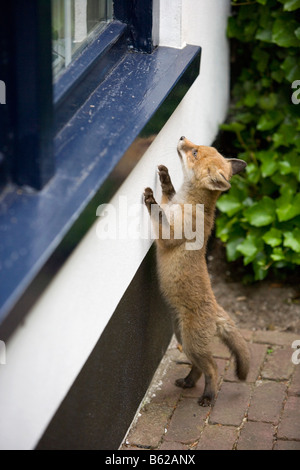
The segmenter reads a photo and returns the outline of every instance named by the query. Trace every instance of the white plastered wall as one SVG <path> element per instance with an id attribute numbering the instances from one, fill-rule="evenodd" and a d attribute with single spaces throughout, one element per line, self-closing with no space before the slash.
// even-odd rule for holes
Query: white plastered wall
<path id="1" fill-rule="evenodd" d="M 6 346 L 6 365 L 0 365 L 0 449 L 30 449 L 34 448 L 94 347 L 111 316 L 151 245 L 150 240 L 98 240 L 97 221 L 28 315 L 24 324 L 18 328 Z M 177 140 L 182 134 L 199 144 L 211 144 L 218 131 L 218 126 L 225 118 L 228 103 L 229 71 L 228 46 L 225 36 L 227 18 L 229 11 L 230 0 L 160 0 L 160 32 L 161 44 L 181 48 L 185 43 L 200 45 L 202 49 L 201 71 L 200 75 L 144 156 L 117 193 L 112 202 L 117 206 L 120 194 L 126 196 L 128 206 L 141 201 L 144 187 L 151 186 L 159 196 L 156 166 L 162 163 L 168 166 L 175 186 L 181 183 L 181 170 L 176 151 Z M 176 5 L 174 18 L 169 21 L 170 3 Z M 137 215 L 142 219 L 148 216 L 142 207 Z"/>

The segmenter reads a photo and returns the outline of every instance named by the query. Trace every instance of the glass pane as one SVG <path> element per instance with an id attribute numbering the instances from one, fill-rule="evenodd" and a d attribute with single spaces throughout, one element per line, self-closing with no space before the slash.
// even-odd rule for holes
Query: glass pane
<path id="1" fill-rule="evenodd" d="M 95 36 L 112 18 L 112 0 L 51 0 L 52 4 L 52 50 L 53 74 L 55 80 L 59 75 Z"/>

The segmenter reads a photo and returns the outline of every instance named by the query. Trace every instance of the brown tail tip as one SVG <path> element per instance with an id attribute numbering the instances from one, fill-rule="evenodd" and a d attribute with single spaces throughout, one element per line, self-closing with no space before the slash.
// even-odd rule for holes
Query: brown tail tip
<path id="1" fill-rule="evenodd" d="M 249 361 L 243 361 L 241 362 L 238 358 L 236 365 L 236 374 L 239 380 L 244 381 L 246 380 L 249 372 Z"/>

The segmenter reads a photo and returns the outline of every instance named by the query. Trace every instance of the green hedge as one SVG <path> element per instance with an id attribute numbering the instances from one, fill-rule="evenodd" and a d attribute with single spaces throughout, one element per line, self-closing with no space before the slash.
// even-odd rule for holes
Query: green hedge
<path id="1" fill-rule="evenodd" d="M 237 156 L 247 161 L 248 165 L 243 176 L 235 176 L 232 180 L 232 188 L 218 200 L 217 206 L 220 212 L 216 225 L 216 234 L 226 245 L 227 257 L 230 262 L 242 257 L 244 264 L 252 267 L 251 271 L 255 280 L 263 280 L 272 269 L 292 268 L 300 264 L 300 108 L 300 90 L 300 0 L 261 0 L 245 2 L 241 1 L 233 3 L 231 16 L 228 23 L 228 35 L 231 39 L 232 63 L 232 102 L 227 123 L 221 126 L 226 137 L 230 137 L 232 148 L 237 150 Z"/>

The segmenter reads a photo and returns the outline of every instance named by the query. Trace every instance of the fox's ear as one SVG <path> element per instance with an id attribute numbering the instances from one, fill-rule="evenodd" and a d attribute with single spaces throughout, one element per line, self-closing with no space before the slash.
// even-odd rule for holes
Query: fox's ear
<path id="1" fill-rule="evenodd" d="M 232 176 L 244 170 L 247 165 L 247 163 L 241 159 L 231 158 L 227 160 L 231 163 L 232 169 Z"/>
<path id="2" fill-rule="evenodd" d="M 221 173 L 218 169 L 214 174 L 209 174 L 205 181 L 205 185 L 207 189 L 215 191 L 227 191 L 231 186 L 229 182 L 225 177 L 222 172 Z"/>

